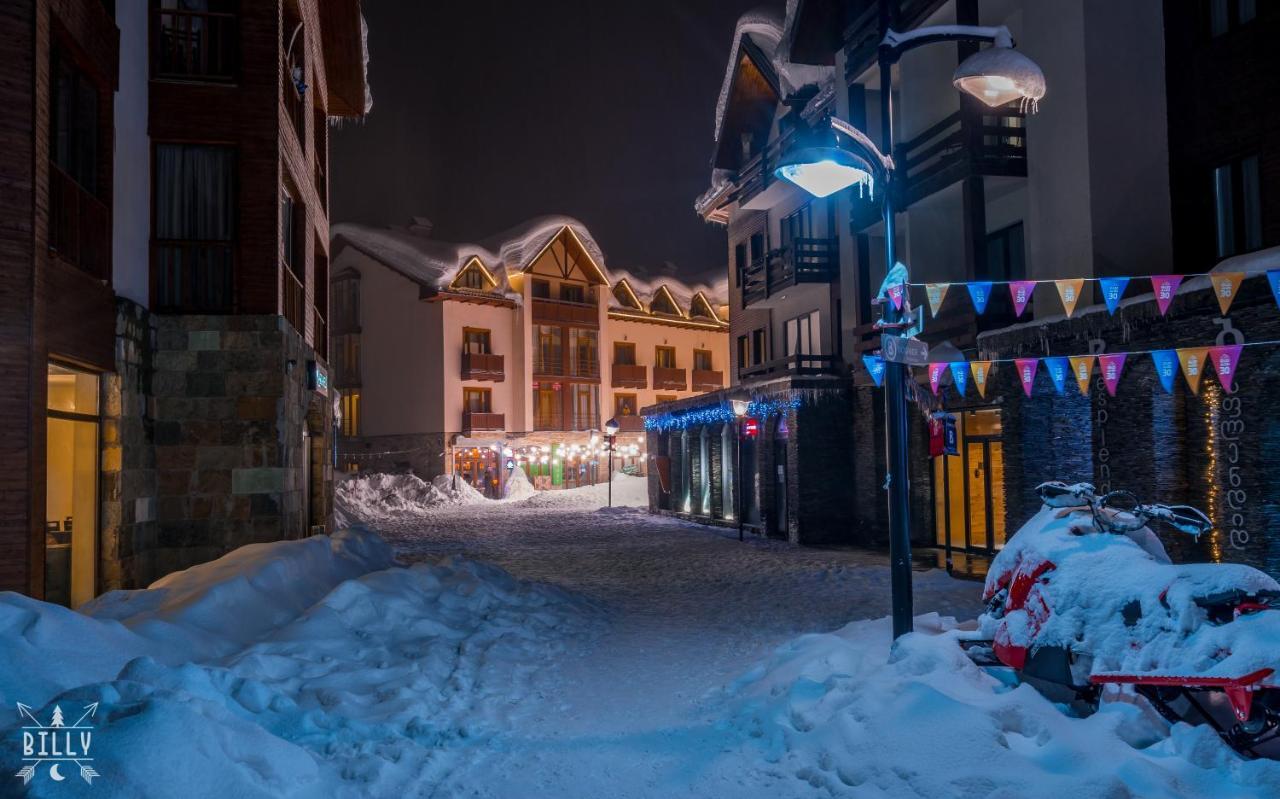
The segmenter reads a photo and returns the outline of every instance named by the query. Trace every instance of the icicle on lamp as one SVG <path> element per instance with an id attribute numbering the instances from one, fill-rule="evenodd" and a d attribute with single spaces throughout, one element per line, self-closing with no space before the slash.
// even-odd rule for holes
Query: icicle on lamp
<path id="1" fill-rule="evenodd" d="M 996 38 L 992 46 L 972 55 L 959 65 L 953 76 L 953 85 L 958 89 L 978 99 L 990 107 L 997 107 L 1019 99 L 1023 111 L 1037 112 L 1039 100 L 1045 96 L 1046 86 L 1044 74 L 1036 63 L 1013 48 L 1007 33 Z"/>
<path id="2" fill-rule="evenodd" d="M 874 192 L 873 168 L 867 161 L 855 154 L 839 147 L 807 147 L 795 151 L 775 168 L 775 175 L 791 182 L 818 198 L 826 197 L 845 188 L 855 185 L 866 188 L 870 192 Z"/>

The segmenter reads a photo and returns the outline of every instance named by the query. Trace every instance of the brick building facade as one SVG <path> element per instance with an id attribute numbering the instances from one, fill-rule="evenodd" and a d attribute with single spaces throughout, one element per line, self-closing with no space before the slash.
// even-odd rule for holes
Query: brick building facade
<path id="1" fill-rule="evenodd" d="M 328 303 L 328 119 L 363 116 L 368 106 L 363 29 L 359 0 L 208 1 L 200 4 L 27 0 L 4 4 L 5 115 L 0 190 L 3 371 L 6 388 L 0 402 L 8 469 L 0 493 L 0 587 L 75 606 L 107 589 L 144 586 L 164 573 L 215 557 L 244 543 L 305 535 L 328 518 L 328 468 L 324 442 L 332 440 L 332 406 L 325 389 Z"/>

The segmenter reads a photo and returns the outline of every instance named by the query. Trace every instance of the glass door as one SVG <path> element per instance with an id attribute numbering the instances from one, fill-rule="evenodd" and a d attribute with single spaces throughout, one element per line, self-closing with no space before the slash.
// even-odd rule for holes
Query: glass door
<path id="1" fill-rule="evenodd" d="M 76 608 L 96 595 L 100 420 L 98 400 L 99 379 L 97 375 L 50 363 L 47 369 L 48 392 L 47 397 L 45 547 L 45 597 L 47 601 Z"/>
<path id="2" fill-rule="evenodd" d="M 961 412 L 957 421 L 958 455 L 935 458 L 933 464 L 933 480 L 935 519 L 935 541 L 940 547 L 949 543 L 952 548 L 991 553 L 1005 544 L 1003 447 L 1000 439 L 1001 427 L 998 409 Z"/>

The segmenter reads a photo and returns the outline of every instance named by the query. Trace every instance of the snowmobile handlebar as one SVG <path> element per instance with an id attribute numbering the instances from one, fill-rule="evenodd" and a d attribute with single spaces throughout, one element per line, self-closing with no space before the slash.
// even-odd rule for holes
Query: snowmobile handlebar
<path id="1" fill-rule="evenodd" d="M 1054 507 L 1089 507 L 1098 529 L 1119 533 L 1136 531 L 1152 520 L 1159 520 L 1183 532 L 1197 537 L 1212 529 L 1212 522 L 1203 512 L 1191 506 L 1183 505 L 1142 504 L 1132 492 L 1122 490 L 1110 492 L 1100 497 L 1096 495 L 1094 485 L 1087 483 L 1067 484 L 1061 481 L 1045 482 L 1037 487 L 1037 492 L 1047 506 Z"/>

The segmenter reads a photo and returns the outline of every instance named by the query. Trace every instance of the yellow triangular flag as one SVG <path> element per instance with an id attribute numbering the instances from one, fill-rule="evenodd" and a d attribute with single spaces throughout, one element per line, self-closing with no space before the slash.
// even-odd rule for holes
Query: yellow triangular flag
<path id="1" fill-rule="evenodd" d="M 1245 273 L 1230 272 L 1210 274 L 1211 283 L 1214 287 L 1215 294 L 1220 306 L 1221 312 L 1225 317 L 1237 293 L 1240 285 L 1245 277 Z"/>
<path id="2" fill-rule="evenodd" d="M 1198 394 L 1198 387 L 1204 371 L 1209 348 L 1194 348 L 1178 349 L 1177 354 L 1185 377 L 1191 389 L 1193 394 Z"/>
<path id="3" fill-rule="evenodd" d="M 1065 279 L 1055 281 L 1056 286 L 1065 310 L 1066 316 L 1071 317 L 1079 300 L 1085 279 Z"/>
<path id="4" fill-rule="evenodd" d="M 1078 388 L 1081 394 L 1085 396 L 1089 396 L 1090 382 L 1093 366 L 1094 356 L 1076 356 L 1069 359 L 1073 375 L 1077 383 Z"/>
<path id="5" fill-rule="evenodd" d="M 932 316 L 936 316 L 949 288 L 950 284 L 944 283 L 933 283 L 931 284 L 926 284 L 926 293 Z"/>
<path id="6" fill-rule="evenodd" d="M 990 373 L 992 361 L 971 361 L 971 370 L 974 379 L 974 383 L 978 390 L 981 398 L 985 398 L 985 389 Z"/>

